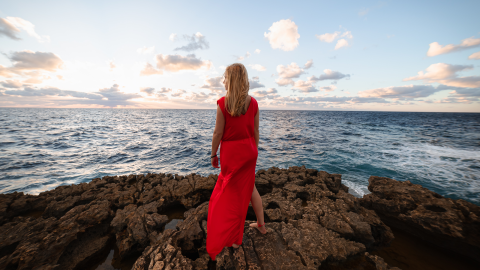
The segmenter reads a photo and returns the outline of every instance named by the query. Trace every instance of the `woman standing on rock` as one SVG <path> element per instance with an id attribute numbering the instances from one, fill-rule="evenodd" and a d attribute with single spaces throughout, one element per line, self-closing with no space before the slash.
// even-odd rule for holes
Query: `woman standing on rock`
<path id="1" fill-rule="evenodd" d="M 247 70 L 242 64 L 236 63 L 227 67 L 224 74 L 224 84 L 227 91 L 226 96 L 217 101 L 217 107 L 216 124 L 212 140 L 212 151 L 211 162 L 213 167 L 218 168 L 217 150 L 221 141 L 220 157 L 221 161 L 221 171 L 209 202 L 207 225 L 207 250 L 212 260 L 226 247 L 238 248 L 242 243 L 245 220 L 250 200 L 257 217 L 257 223 L 250 224 L 251 227 L 256 227 L 261 233 L 265 234 L 262 200 L 255 186 L 255 167 L 258 154 L 259 132 L 259 113 L 257 100 L 248 95 L 249 85 Z"/>

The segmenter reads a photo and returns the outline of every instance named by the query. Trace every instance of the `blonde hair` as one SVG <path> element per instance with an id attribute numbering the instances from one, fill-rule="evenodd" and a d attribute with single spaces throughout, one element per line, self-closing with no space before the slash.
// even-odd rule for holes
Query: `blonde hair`
<path id="1" fill-rule="evenodd" d="M 249 89 L 249 85 L 248 74 L 246 69 L 244 65 L 240 63 L 234 63 L 226 68 L 224 75 L 225 79 L 226 79 L 227 91 L 225 98 L 225 109 L 232 117 L 239 116 L 244 113 L 246 97 L 247 97 Z"/>

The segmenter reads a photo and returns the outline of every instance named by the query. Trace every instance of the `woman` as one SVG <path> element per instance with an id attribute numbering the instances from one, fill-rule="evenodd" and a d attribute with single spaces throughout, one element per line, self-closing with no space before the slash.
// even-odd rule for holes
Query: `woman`
<path id="1" fill-rule="evenodd" d="M 212 140 L 212 149 L 211 162 L 213 167 L 218 168 L 218 161 L 217 150 L 221 141 L 220 157 L 221 161 L 221 171 L 209 202 L 207 225 L 207 251 L 213 261 L 225 246 L 238 248 L 242 242 L 244 225 L 250 200 L 258 221 L 249 225 L 256 228 L 262 233 L 265 234 L 262 200 L 255 186 L 255 167 L 258 154 L 259 132 L 259 114 L 258 105 L 255 99 L 248 95 L 249 85 L 247 70 L 242 64 L 236 63 L 227 67 L 224 76 L 224 84 L 228 94 L 217 101 L 217 107 L 216 124 Z"/>

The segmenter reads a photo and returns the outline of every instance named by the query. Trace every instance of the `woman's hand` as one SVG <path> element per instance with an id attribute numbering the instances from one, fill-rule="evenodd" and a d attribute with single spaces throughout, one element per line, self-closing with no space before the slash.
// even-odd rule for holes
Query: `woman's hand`
<path id="1" fill-rule="evenodd" d="M 218 163 L 218 156 L 214 156 L 216 157 L 211 158 L 211 163 L 214 168 L 219 168 Z"/>

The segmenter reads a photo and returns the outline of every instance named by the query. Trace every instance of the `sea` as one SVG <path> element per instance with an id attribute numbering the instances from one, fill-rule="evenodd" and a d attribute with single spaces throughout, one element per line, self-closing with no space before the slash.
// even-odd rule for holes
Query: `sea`
<path id="1" fill-rule="evenodd" d="M 332 173 L 342 174 L 342 182 L 349 187 L 350 193 L 359 197 L 368 194 L 368 178 L 373 175 L 419 184 L 446 197 L 466 200 L 480 206 L 480 114 L 476 113 L 375 112 L 343 111 L 283 111 L 261 110 L 259 155 L 256 170 L 267 169 L 273 166 L 283 168 L 303 166 Z M 77 184 L 108 175 L 121 175 L 155 173 L 168 173 L 184 175 L 194 173 L 206 176 L 220 173 L 210 165 L 211 141 L 215 123 L 215 110 L 94 109 L 48 109 L 26 108 L 0 108 L 0 193 L 21 192 L 35 194 L 63 185 Z"/>

